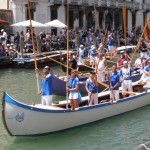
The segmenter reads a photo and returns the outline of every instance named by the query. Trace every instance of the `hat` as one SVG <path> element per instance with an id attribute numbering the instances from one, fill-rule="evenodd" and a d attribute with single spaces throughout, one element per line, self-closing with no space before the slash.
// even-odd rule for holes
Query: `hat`
<path id="1" fill-rule="evenodd" d="M 80 49 L 82 47 L 84 47 L 84 45 L 80 45 Z"/>
<path id="2" fill-rule="evenodd" d="M 4 32 L 4 29 L 1 29 L 1 32 Z"/>
<path id="3" fill-rule="evenodd" d="M 96 72 L 95 71 L 91 71 L 90 74 L 96 74 Z"/>
<path id="4" fill-rule="evenodd" d="M 126 51 L 120 51 L 121 55 L 122 54 Z"/>
<path id="5" fill-rule="evenodd" d="M 110 35 L 108 35 L 108 38 L 112 36 Z"/>
<path id="6" fill-rule="evenodd" d="M 129 62 L 125 61 L 124 60 L 123 64 L 127 64 Z"/>

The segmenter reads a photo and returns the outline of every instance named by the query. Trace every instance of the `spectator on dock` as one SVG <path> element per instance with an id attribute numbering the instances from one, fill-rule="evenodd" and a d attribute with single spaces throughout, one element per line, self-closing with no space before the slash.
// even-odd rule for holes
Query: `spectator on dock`
<path id="1" fill-rule="evenodd" d="M 4 29 L 1 29 L 2 34 L 1 41 L 2 39 L 2 43 L 5 47 L 6 49 L 7 45 L 7 34 Z"/>

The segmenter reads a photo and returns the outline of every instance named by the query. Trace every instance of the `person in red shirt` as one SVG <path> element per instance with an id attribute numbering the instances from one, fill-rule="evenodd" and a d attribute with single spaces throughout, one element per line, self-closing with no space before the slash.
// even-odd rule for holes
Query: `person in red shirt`
<path id="1" fill-rule="evenodd" d="M 125 61 L 129 62 L 130 60 L 130 58 L 128 54 L 127 54 L 123 51 L 122 50 L 122 55 L 118 58 L 117 65 L 118 68 L 122 68 L 123 66 L 123 62 Z"/>

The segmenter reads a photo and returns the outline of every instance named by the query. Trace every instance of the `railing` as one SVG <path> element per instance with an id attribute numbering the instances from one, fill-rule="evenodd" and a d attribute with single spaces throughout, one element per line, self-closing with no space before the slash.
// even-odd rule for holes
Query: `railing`
<path id="1" fill-rule="evenodd" d="M 87 0 L 82 0 L 82 4 L 84 5 L 88 5 L 89 3 L 89 1 Z"/>
<path id="2" fill-rule="evenodd" d="M 124 2 L 122 1 L 118 1 L 118 8 L 122 8 L 122 7 L 124 4 Z"/>
<path id="3" fill-rule="evenodd" d="M 133 9 L 138 10 L 139 8 L 139 3 L 134 2 L 133 5 Z"/>
<path id="4" fill-rule="evenodd" d="M 126 8 L 128 9 L 132 9 L 132 2 L 126 2 Z"/>
<path id="5" fill-rule="evenodd" d="M 79 0 L 70 0 L 70 4 L 73 5 L 78 5 L 79 4 Z"/>
<path id="6" fill-rule="evenodd" d="M 54 0 L 54 2 L 52 3 L 57 4 L 62 4 L 64 2 L 61 0 Z"/>
<path id="7" fill-rule="evenodd" d="M 109 1 L 109 6 L 113 8 L 117 7 L 116 6 L 116 1 L 112 0 Z"/>
<path id="8" fill-rule="evenodd" d="M 107 6 L 107 0 L 101 0 L 100 5 L 101 3 L 102 8 L 103 7 Z"/>

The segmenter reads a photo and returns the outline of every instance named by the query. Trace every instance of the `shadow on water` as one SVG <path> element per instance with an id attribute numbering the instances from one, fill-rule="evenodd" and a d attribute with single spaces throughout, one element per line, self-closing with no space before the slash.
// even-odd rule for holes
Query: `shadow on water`
<path id="1" fill-rule="evenodd" d="M 57 150 L 71 150 L 69 149 L 75 150 L 79 149 L 84 150 L 102 150 L 106 149 L 117 150 L 122 150 L 133 149 L 142 143 L 145 143 L 145 141 L 150 139 L 150 129 L 149 124 L 150 122 L 149 117 L 144 115 L 146 113 L 150 113 L 150 106 L 147 106 L 140 109 L 124 114 L 100 121 L 97 122 L 92 124 L 86 125 L 82 127 L 76 128 L 59 133 L 51 135 L 46 136 L 34 137 L 11 137 L 12 139 L 11 145 L 6 148 L 10 149 L 21 150 L 39 150 L 43 149 L 44 150 L 48 149 Z"/>

